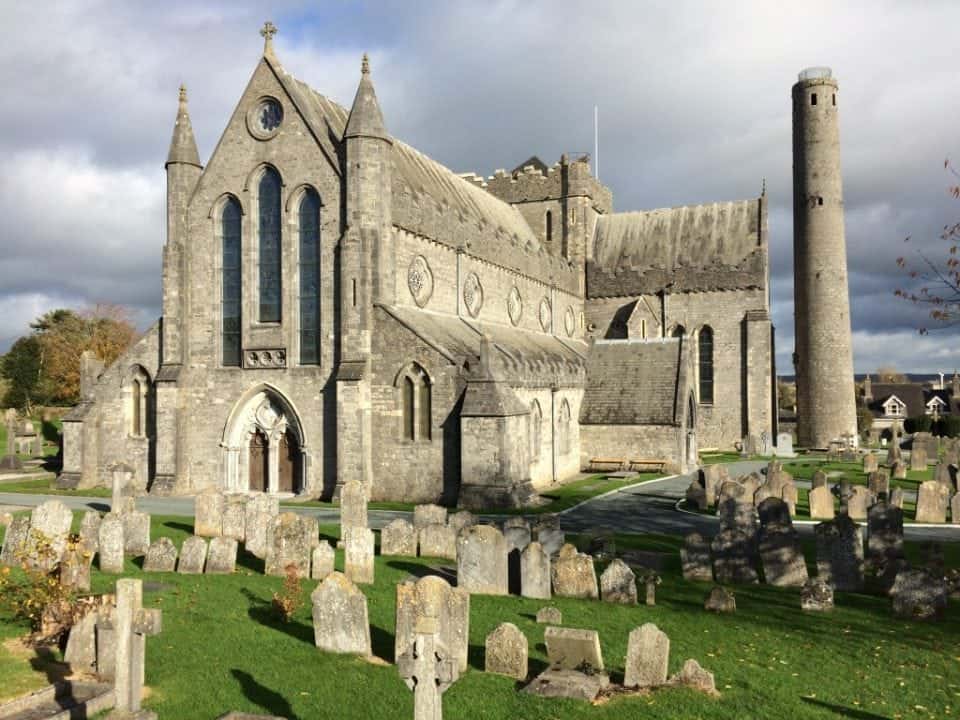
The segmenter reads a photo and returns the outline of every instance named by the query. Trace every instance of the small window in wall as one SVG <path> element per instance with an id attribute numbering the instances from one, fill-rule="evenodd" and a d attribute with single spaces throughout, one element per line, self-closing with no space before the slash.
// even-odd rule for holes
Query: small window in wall
<path id="1" fill-rule="evenodd" d="M 423 368 L 414 362 L 397 374 L 397 385 L 400 393 L 401 437 L 407 441 L 430 441 L 432 437 L 432 384 L 429 376 Z"/>
<path id="2" fill-rule="evenodd" d="M 143 392 L 141 384 L 138 379 L 134 379 L 131 384 L 131 421 L 130 434 L 138 437 L 143 435 L 142 414 L 142 396 Z"/>
<path id="3" fill-rule="evenodd" d="M 832 105 L 835 106 L 836 106 L 836 93 L 832 94 Z"/>
<path id="4" fill-rule="evenodd" d="M 138 437 L 145 437 L 153 431 L 147 426 L 152 413 L 151 400 L 151 389 L 149 376 L 141 366 L 134 366 L 130 372 L 128 387 L 128 410 L 126 414 L 128 425 L 127 431 L 129 436 Z"/>
<path id="5" fill-rule="evenodd" d="M 641 339 L 647 339 L 647 328 L 646 319 L 640 319 L 640 335 Z"/>
<path id="6" fill-rule="evenodd" d="M 547 210 L 545 219 L 546 235 L 546 239 L 547 243 L 552 242 L 552 234 L 553 230 L 552 225 L 552 212 Z"/>
<path id="7" fill-rule="evenodd" d="M 542 411 L 539 402 L 535 400 L 531 403 L 530 414 L 529 440 L 530 450 L 530 458 L 531 464 L 538 462 L 541 451 Z"/>
<path id="8" fill-rule="evenodd" d="M 701 403 L 710 404 L 714 403 L 714 393 L 713 332 L 709 326 L 704 326 L 698 336 L 698 359 L 699 381 L 699 397 Z"/>
<path id="9" fill-rule="evenodd" d="M 816 107 L 817 103 L 817 94 L 812 92 L 811 97 L 811 105 Z"/>
<path id="10" fill-rule="evenodd" d="M 402 384 L 402 401 L 403 435 L 404 439 L 412 441 L 415 437 L 414 405 L 415 389 L 413 379 L 409 377 L 404 377 Z"/>

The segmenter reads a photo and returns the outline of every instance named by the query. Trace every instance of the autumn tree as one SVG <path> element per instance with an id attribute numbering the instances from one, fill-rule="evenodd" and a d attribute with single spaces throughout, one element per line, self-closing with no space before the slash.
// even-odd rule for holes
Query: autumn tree
<path id="1" fill-rule="evenodd" d="M 932 325 L 938 328 L 950 327 L 960 322 L 960 222 L 944 226 L 940 236 L 943 246 L 944 257 L 934 258 L 918 248 L 916 254 L 919 259 L 912 262 L 903 256 L 897 258 L 897 265 L 905 271 L 913 286 L 911 289 L 899 288 L 894 291 L 895 296 L 928 308 L 928 316 Z M 951 174 L 952 182 L 948 187 L 948 193 L 955 199 L 960 199 L 960 184 L 955 184 L 960 175 L 948 160 L 944 160 L 944 169 Z M 918 329 L 924 335 L 931 329 L 925 326 Z M 910 244 L 911 238 L 907 237 L 904 242 Z"/>
<path id="2" fill-rule="evenodd" d="M 890 384 L 891 383 L 903 383 L 907 382 L 907 377 L 893 366 L 889 365 L 879 367 L 876 372 L 877 378 L 877 382 Z"/>

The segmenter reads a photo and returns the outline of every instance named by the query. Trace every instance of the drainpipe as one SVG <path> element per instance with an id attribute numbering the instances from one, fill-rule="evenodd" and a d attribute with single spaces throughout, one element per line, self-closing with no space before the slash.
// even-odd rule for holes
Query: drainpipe
<path id="1" fill-rule="evenodd" d="M 551 418 L 551 475 L 553 484 L 557 482 L 557 443 L 556 420 L 556 403 L 555 401 L 557 389 L 554 385 L 551 389 L 551 408 L 550 412 Z"/>

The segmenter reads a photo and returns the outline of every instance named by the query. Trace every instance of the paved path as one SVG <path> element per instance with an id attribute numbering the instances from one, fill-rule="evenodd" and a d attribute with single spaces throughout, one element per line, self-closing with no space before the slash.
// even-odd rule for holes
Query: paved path
<path id="1" fill-rule="evenodd" d="M 562 512 L 562 526 L 569 531 L 600 529 L 628 533 L 653 533 L 681 535 L 694 531 L 713 536 L 718 530 L 718 520 L 714 517 L 676 510 L 676 503 L 683 498 L 691 479 L 689 474 L 645 482 L 594 498 Z M 137 500 L 138 509 L 157 515 L 194 516 L 193 498 L 172 498 L 142 497 Z M 905 527 L 905 537 L 914 540 L 960 541 L 960 525 Z M 334 524 L 339 523 L 339 509 L 285 505 L 280 509 L 317 517 L 321 523 Z M 110 499 L 61 496 L 56 497 L 75 510 L 92 510 L 109 511 Z M 31 495 L 0 492 L 0 505 L 35 506 L 55 497 L 47 495 Z M 410 518 L 413 513 L 402 511 L 370 510 L 368 514 L 371 527 L 379 529 L 395 518 Z M 766 463 L 759 461 L 745 461 L 728 464 L 730 475 L 735 477 L 764 468 Z M 795 526 L 802 535 L 813 534 L 813 523 L 797 522 Z M 496 522 L 505 519 L 501 516 L 483 516 L 483 520 Z"/>

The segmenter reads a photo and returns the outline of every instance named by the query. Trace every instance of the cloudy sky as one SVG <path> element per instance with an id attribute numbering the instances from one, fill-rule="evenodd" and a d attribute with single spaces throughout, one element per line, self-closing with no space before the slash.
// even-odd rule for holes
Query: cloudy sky
<path id="1" fill-rule="evenodd" d="M 0 176 L 0 353 L 28 329 L 28 322 L 48 308 L 114 302 L 132 307 L 142 328 L 159 315 L 161 255 L 165 229 L 163 167 L 175 113 L 178 84 L 185 81 L 202 160 L 209 156 L 263 49 L 258 29 L 269 18 L 281 29 L 274 44 L 285 69 L 327 95 L 349 106 L 358 80 L 360 54 L 368 51 L 389 131 L 455 170 L 491 174 L 535 154 L 552 163 L 561 153 L 593 150 L 593 105 L 600 107 L 599 176 L 614 192 L 616 210 L 641 209 L 754 197 L 766 177 L 770 206 L 773 302 L 780 372 L 792 372 L 792 243 L 790 88 L 799 70 L 812 65 L 830 65 L 840 82 L 842 152 L 856 371 L 868 372 L 885 363 L 916 372 L 960 368 L 957 330 L 917 336 L 926 313 L 894 298 L 891 291 L 906 282 L 894 259 L 925 247 L 933 257 L 943 257 L 942 226 L 960 220 L 960 202 L 948 197 L 944 158 L 960 158 L 960 95 L 954 33 L 960 22 L 960 2 L 853 3 L 615 2 L 272 2 L 6 2 L 0 4 L 4 41 L 0 47 L 0 78 L 6 110 L 0 114 L 0 150 L 7 170 Z"/>

